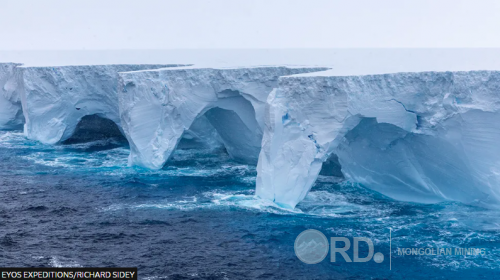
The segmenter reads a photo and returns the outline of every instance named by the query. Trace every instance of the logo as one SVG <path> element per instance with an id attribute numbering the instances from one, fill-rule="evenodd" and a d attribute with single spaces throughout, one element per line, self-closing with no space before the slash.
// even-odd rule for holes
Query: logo
<path id="1" fill-rule="evenodd" d="M 373 241 L 369 238 L 363 237 L 354 237 L 350 239 L 346 237 L 331 237 L 330 242 L 324 234 L 317 230 L 310 229 L 302 232 L 297 236 L 294 245 L 295 254 L 301 261 L 307 264 L 316 264 L 324 260 L 330 251 L 330 261 L 335 262 L 342 257 L 345 262 L 367 262 L 372 260 L 376 263 L 380 263 L 384 262 L 385 256 L 380 252 L 375 253 Z M 423 247 L 421 248 L 413 247 L 411 248 L 397 248 L 397 256 L 449 256 L 453 255 L 458 256 L 484 256 L 488 253 L 486 248 L 478 248 L 472 247 L 468 248 L 456 247 L 452 248 L 430 247 Z M 389 227 L 389 252 L 387 262 L 389 262 L 389 269 L 392 270 L 392 259 L 393 255 L 392 246 L 392 229 Z M 360 251 L 360 244 L 363 244 L 363 250 Z M 351 247 L 351 239 L 352 241 L 352 250 Z"/>
<path id="2" fill-rule="evenodd" d="M 382 263 L 384 260 L 384 256 L 381 252 L 374 253 L 374 246 L 371 239 L 363 237 L 353 237 L 353 259 L 351 259 L 347 253 L 351 246 L 351 241 L 345 237 L 332 237 L 329 244 L 328 240 L 324 234 L 317 230 L 309 229 L 311 230 L 306 230 L 299 234 L 294 243 L 294 248 L 296 256 L 303 262 L 307 264 L 315 264 L 323 261 L 326 257 L 329 251 L 331 252 L 331 262 L 336 262 L 338 254 L 347 262 L 367 262 L 373 259 L 377 263 Z M 368 254 L 362 258 L 360 255 L 359 249 L 361 241 L 368 245 Z M 343 247 L 337 247 L 337 243 L 343 243 Z"/>
<path id="3" fill-rule="evenodd" d="M 315 264 L 320 262 L 327 256 L 329 249 L 329 244 L 327 239 L 324 234 L 317 230 L 309 229 L 311 230 L 306 230 L 299 234 L 295 241 L 294 246 L 295 253 L 300 260 L 305 263 L 310 264 Z"/>

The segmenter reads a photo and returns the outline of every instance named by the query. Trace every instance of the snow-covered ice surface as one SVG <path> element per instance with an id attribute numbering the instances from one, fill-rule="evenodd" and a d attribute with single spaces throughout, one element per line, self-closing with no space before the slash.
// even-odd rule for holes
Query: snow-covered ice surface
<path id="1" fill-rule="evenodd" d="M 259 162 L 256 194 L 285 207 L 293 207 L 305 197 L 317 178 L 323 162 L 333 153 L 337 154 L 344 176 L 349 180 L 363 184 L 386 195 L 400 200 L 422 202 L 435 202 L 445 200 L 453 200 L 467 203 L 496 204 L 500 201 L 500 133 L 500 72 L 493 71 L 404 73 L 360 76 L 336 76 L 327 71 L 319 74 L 297 75 L 279 78 L 279 87 L 271 93 L 268 99 L 269 111 Z"/>
<path id="2" fill-rule="evenodd" d="M 16 63 L 0 63 L 0 129 L 15 129 L 21 127 L 24 122 L 24 118 L 22 113 L 21 102 L 17 89 L 16 72 L 18 68 L 16 67 L 22 64 Z"/>
<path id="3" fill-rule="evenodd" d="M 21 62 L 28 66 L 96 65 L 105 64 L 194 64 L 200 67 L 223 67 L 246 66 L 279 65 L 330 66 L 336 75 L 355 75 L 378 74 L 401 72 L 438 71 L 500 70 L 500 49 L 491 48 L 485 49 L 420 49 L 398 48 L 385 49 L 379 48 L 377 49 L 217 49 L 165 50 L 129 50 L 45 51 L 0 51 L 0 62 Z"/>
<path id="4" fill-rule="evenodd" d="M 26 120 L 25 127 L 25 133 L 28 138 L 37 140 L 43 143 L 52 144 L 68 139 L 73 133 L 81 118 L 88 115 L 95 115 L 112 120 L 119 125 L 119 114 L 117 92 L 117 72 L 177 66 L 172 64 L 160 65 L 155 65 L 95 65 L 48 67 L 18 67 L 18 81 L 24 115 Z"/>
<path id="5" fill-rule="evenodd" d="M 190 128 L 197 118 L 205 116 L 218 132 L 227 151 L 233 159 L 246 163 L 256 164 L 260 150 L 264 124 L 266 101 L 268 95 L 276 85 L 280 76 L 324 70 L 328 68 L 274 67 L 227 68 L 201 68 L 192 66 L 179 68 L 125 72 L 119 74 L 119 95 L 121 124 L 131 148 L 129 163 L 154 169 L 160 169 L 168 159 L 186 130 Z"/>

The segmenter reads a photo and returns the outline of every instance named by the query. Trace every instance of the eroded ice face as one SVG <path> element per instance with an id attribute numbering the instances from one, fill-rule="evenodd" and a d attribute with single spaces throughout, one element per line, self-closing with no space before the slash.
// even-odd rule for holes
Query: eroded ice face
<path id="1" fill-rule="evenodd" d="M 274 95 L 268 100 L 270 113 L 266 125 L 263 144 L 258 166 L 257 195 L 284 206 L 292 208 L 304 198 L 314 183 L 323 163 L 333 152 L 338 156 L 342 171 L 347 179 L 363 184 L 395 199 L 428 203 L 446 200 L 454 200 L 470 203 L 497 205 L 500 200 L 498 169 L 500 158 L 500 151 L 497 144 L 500 139 L 500 128 L 498 124 L 500 105 L 500 72 L 479 71 L 477 72 L 407 73 L 367 76 L 337 77 L 328 75 L 283 77 Z"/>
<path id="2" fill-rule="evenodd" d="M 24 117 L 22 113 L 21 102 L 16 77 L 18 69 L 17 66 L 22 65 L 17 63 L 0 63 L 0 129 L 17 129 L 22 128 L 22 124 L 24 123 Z"/>

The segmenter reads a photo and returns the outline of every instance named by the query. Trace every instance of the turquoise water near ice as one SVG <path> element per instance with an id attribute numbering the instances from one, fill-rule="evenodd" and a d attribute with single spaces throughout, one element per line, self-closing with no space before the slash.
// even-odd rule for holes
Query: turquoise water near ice
<path id="1" fill-rule="evenodd" d="M 126 143 L 115 139 L 98 140 L 86 143 L 50 146 L 27 140 L 20 131 L 1 131 L 0 136 L 0 265 L 8 266 L 138 266 L 140 279 L 420 279 L 498 279 L 500 275 L 500 211 L 450 202 L 435 204 L 420 204 L 395 201 L 360 185 L 333 177 L 321 176 L 307 197 L 293 210 L 286 210 L 254 196 L 256 168 L 234 162 L 225 153 L 202 150 L 177 150 L 163 170 L 154 171 L 127 166 L 128 149 Z M 294 242 L 299 233 L 307 229 L 317 229 L 328 237 L 368 237 L 374 242 L 375 252 L 384 253 L 385 262 L 347 263 L 338 256 L 335 263 L 329 262 L 330 256 L 318 264 L 310 265 L 302 263 L 294 254 Z M 398 248 L 430 248 L 485 248 L 485 255 L 398 256 Z M 361 247 L 361 256 L 366 255 L 366 248 Z M 347 252 L 352 257 L 352 249 Z"/>

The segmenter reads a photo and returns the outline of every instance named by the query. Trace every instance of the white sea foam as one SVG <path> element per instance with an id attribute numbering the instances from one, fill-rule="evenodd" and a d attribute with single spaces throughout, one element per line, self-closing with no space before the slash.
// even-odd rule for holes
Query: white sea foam
<path id="1" fill-rule="evenodd" d="M 50 258 L 50 266 L 59 268 L 70 267 L 82 267 L 82 265 L 81 265 L 75 261 L 68 258 L 54 256 Z"/>
<path id="2" fill-rule="evenodd" d="M 243 191 L 229 191 L 215 190 L 213 191 L 205 192 L 197 196 L 188 197 L 178 200 L 169 200 L 157 201 L 149 203 L 122 205 L 124 204 L 116 204 L 100 209 L 103 211 L 118 211 L 126 209 L 140 209 L 153 208 L 169 210 L 173 210 L 190 211 L 202 209 L 209 209 L 238 208 L 252 211 L 265 212 L 282 215 L 301 215 L 322 218 L 339 218 L 351 216 L 369 217 L 375 215 L 383 215 L 390 212 L 388 209 L 379 209 L 375 206 L 366 206 L 348 202 L 345 196 L 324 191 L 312 191 L 306 198 L 296 209 L 287 209 L 267 200 L 261 199 L 257 197 L 253 194 L 253 190 Z"/>

